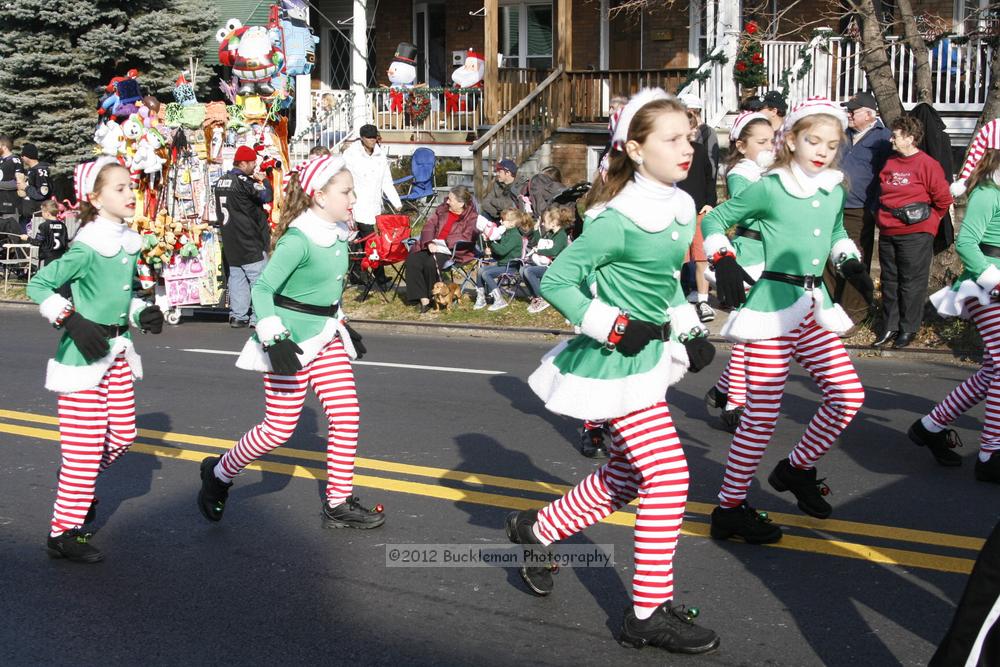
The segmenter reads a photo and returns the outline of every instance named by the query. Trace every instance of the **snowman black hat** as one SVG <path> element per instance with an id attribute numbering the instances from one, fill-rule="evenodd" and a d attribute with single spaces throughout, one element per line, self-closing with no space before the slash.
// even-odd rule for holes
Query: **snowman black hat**
<path id="1" fill-rule="evenodd" d="M 416 62 L 418 52 L 416 46 L 408 42 L 400 42 L 397 47 L 392 60 L 414 65 Z"/>

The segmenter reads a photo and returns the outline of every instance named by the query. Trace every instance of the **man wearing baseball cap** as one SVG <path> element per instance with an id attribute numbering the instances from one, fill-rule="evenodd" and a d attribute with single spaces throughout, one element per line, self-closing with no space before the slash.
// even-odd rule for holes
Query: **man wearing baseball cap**
<path id="1" fill-rule="evenodd" d="M 847 131 L 849 146 L 843 157 L 841 168 L 845 174 L 849 190 L 844 207 L 844 226 L 849 236 L 862 251 L 862 260 L 870 271 L 874 247 L 875 215 L 878 205 L 878 176 L 891 152 L 891 133 L 877 116 L 875 98 L 870 92 L 862 91 L 854 95 L 844 106 L 847 110 L 849 127 Z M 854 322 L 858 323 L 867 317 L 869 310 L 868 305 L 857 291 L 840 279 L 835 286 L 833 297 L 844 309 Z"/>
<path id="2" fill-rule="evenodd" d="M 523 181 L 518 181 L 517 177 L 518 167 L 511 159 L 503 159 L 495 164 L 495 177 L 489 190 L 482 200 L 480 210 L 483 216 L 494 222 L 498 221 L 502 212 L 509 208 L 524 209 L 524 205 L 521 195 L 523 188 Z"/>
<path id="3" fill-rule="evenodd" d="M 228 290 L 230 306 L 230 327 L 237 328 L 255 325 L 255 317 L 251 312 L 250 292 L 266 263 L 266 254 L 270 247 L 271 232 L 267 214 L 263 207 L 273 199 L 273 190 L 264 175 L 257 171 L 257 152 L 244 144 L 236 150 L 232 169 L 220 178 L 215 187 L 216 205 L 223 246 L 223 255 L 228 267 Z"/>

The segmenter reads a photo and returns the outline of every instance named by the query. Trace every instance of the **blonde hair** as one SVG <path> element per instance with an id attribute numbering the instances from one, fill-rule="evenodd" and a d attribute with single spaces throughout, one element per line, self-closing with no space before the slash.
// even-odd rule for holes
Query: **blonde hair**
<path id="1" fill-rule="evenodd" d="M 569 206 L 555 205 L 548 208 L 542 213 L 540 221 L 543 224 L 549 221 L 553 221 L 557 222 L 559 228 L 566 229 L 574 224 L 576 217 L 575 210 Z"/>
<path id="2" fill-rule="evenodd" d="M 839 133 L 841 145 L 846 141 L 846 135 L 839 119 L 829 114 L 813 114 L 800 119 L 782 138 L 781 145 L 777 147 L 775 161 L 770 169 L 773 170 L 790 166 L 794 158 L 794 154 L 788 145 L 788 139 L 794 140 L 798 135 L 824 123 L 830 124 L 836 127 Z M 839 153 L 827 168 L 837 168 L 839 164 Z"/>
<path id="3" fill-rule="evenodd" d="M 97 173 L 91 195 L 99 193 L 105 185 L 111 170 L 116 169 L 120 169 L 128 171 L 124 166 L 118 163 L 113 162 L 104 165 Z M 96 219 L 99 213 L 99 209 L 86 198 L 79 202 L 79 215 L 80 227 Z"/>
<path id="4" fill-rule="evenodd" d="M 623 149 L 612 148 L 609 157 L 609 165 L 605 179 L 597 181 L 586 197 L 585 206 L 588 209 L 611 200 L 633 179 L 636 172 L 635 165 Z M 674 97 L 667 99 L 660 99 L 647 103 L 636 112 L 630 123 L 627 134 L 627 141 L 635 141 L 640 144 L 644 144 L 652 132 L 656 121 L 662 114 L 673 113 L 686 114 L 686 107 Z"/>
<path id="5" fill-rule="evenodd" d="M 530 214 L 515 208 L 511 207 L 502 211 L 500 216 L 501 220 L 513 220 L 516 228 L 525 233 L 533 230 L 534 226 L 534 220 Z"/>
<path id="6" fill-rule="evenodd" d="M 52 199 L 48 199 L 41 202 L 40 207 L 40 211 L 44 213 L 55 216 L 59 213 L 59 204 L 56 200 Z"/>
<path id="7" fill-rule="evenodd" d="M 290 224 L 310 207 L 312 203 L 312 199 L 301 187 L 299 172 L 295 171 L 290 174 L 288 183 L 284 192 L 284 199 L 278 222 L 272 231 L 271 250 L 273 251 L 281 237 L 286 233 Z M 346 166 L 333 174 L 327 182 L 317 189 L 317 191 L 325 191 L 337 176 L 346 171 Z"/>

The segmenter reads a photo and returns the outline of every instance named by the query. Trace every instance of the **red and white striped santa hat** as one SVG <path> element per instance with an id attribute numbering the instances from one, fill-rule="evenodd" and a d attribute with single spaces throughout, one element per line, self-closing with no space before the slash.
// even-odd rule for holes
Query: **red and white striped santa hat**
<path id="1" fill-rule="evenodd" d="M 303 162 L 286 174 L 283 179 L 283 187 L 287 189 L 292 174 L 296 172 L 299 176 L 299 182 L 302 189 L 307 195 L 311 197 L 329 182 L 332 177 L 347 167 L 343 156 L 321 156 Z"/>
<path id="2" fill-rule="evenodd" d="M 812 96 L 794 106 L 786 117 L 781 131 L 786 132 L 791 130 L 797 122 L 808 116 L 822 114 L 832 116 L 840 122 L 842 130 L 846 131 L 848 124 L 847 114 L 841 106 L 822 96 Z"/>
<path id="3" fill-rule="evenodd" d="M 76 200 L 78 205 L 85 201 L 89 201 L 89 197 L 93 192 L 96 180 L 99 173 L 107 164 L 120 164 L 116 158 L 111 156 L 103 155 L 92 161 L 80 163 L 74 168 L 74 188 Z"/>
<path id="4" fill-rule="evenodd" d="M 739 138 L 743 131 L 749 123 L 755 120 L 763 120 L 770 123 L 769 118 L 761 112 L 743 111 L 734 119 L 729 137 L 734 141 Z"/>
<path id="5" fill-rule="evenodd" d="M 967 180 L 984 156 L 987 150 L 1000 150 L 1000 117 L 986 123 L 982 126 L 970 145 L 969 154 L 957 180 L 951 184 L 950 189 L 953 196 L 958 197 L 965 194 Z"/>

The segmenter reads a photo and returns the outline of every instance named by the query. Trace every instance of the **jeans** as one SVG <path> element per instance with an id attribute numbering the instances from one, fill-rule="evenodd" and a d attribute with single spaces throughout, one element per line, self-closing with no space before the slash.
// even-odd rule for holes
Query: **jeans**
<path id="1" fill-rule="evenodd" d="M 541 297 L 540 284 L 543 276 L 548 267 L 546 266 L 522 266 L 521 275 L 528 287 L 529 291 L 533 297 Z"/>
<path id="2" fill-rule="evenodd" d="M 255 283 L 260 276 L 267 262 L 266 256 L 260 261 L 240 266 L 229 266 L 229 284 L 230 320 L 249 321 L 252 326 L 256 324 L 256 314 L 251 314 L 251 291 Z"/>
<path id="3" fill-rule="evenodd" d="M 477 287 L 484 288 L 487 293 L 491 293 L 498 288 L 497 279 L 502 274 L 507 273 L 507 264 L 505 263 L 502 265 L 495 265 L 480 268 L 477 276 Z"/>

